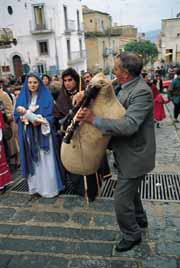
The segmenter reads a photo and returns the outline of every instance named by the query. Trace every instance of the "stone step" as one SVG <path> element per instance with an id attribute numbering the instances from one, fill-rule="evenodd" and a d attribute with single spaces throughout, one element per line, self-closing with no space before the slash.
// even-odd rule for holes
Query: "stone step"
<path id="1" fill-rule="evenodd" d="M 91 228 L 102 229 L 106 228 L 110 230 L 117 229 L 117 226 L 115 216 L 109 215 L 104 215 L 91 212 L 77 212 L 65 213 L 60 211 L 58 212 L 38 211 L 34 211 L 26 209 L 22 209 L 8 208 L 0 208 L 0 223 L 3 223 L 4 221 L 12 223 L 22 223 L 33 224 L 37 223 L 42 226 L 66 226 L 70 227 L 73 226 L 78 227 L 85 226 Z"/>
<path id="2" fill-rule="evenodd" d="M 27 194 L 11 192 L 1 196 L 0 201 L 0 268 L 37 268 L 41 267 L 46 268 L 123 268 L 127 267 L 138 268 L 177 268 L 177 261 L 179 257 L 179 216 L 180 209 L 179 204 L 173 204 L 169 211 L 169 203 L 164 203 L 144 202 L 149 216 L 149 228 L 144 232 L 143 241 L 139 246 L 130 251 L 118 254 L 115 250 L 115 245 L 120 238 L 120 234 L 116 222 L 113 205 L 113 200 L 107 199 L 98 199 L 94 202 L 88 205 L 84 199 L 77 196 L 59 196 L 53 199 L 37 198 L 33 198 Z"/>
<path id="3" fill-rule="evenodd" d="M 1 196 L 0 201 L 0 206 L 23 207 L 25 208 L 36 207 L 43 205 L 48 207 L 52 209 L 53 208 L 61 209 L 76 210 L 95 210 L 98 212 L 107 212 L 112 213 L 113 209 L 113 200 L 108 198 L 97 198 L 95 202 L 91 202 L 90 201 L 89 206 L 83 197 L 81 197 L 73 195 L 59 195 L 58 197 L 52 198 L 39 198 L 33 197 L 26 193 L 9 192 Z"/>
<path id="4" fill-rule="evenodd" d="M 29 238 L 29 237 L 33 236 L 33 239 L 39 239 L 64 240 L 68 240 L 82 241 L 84 240 L 89 241 L 93 241 L 94 243 L 94 240 L 98 242 L 105 241 L 112 241 L 116 240 L 117 236 L 120 233 L 115 231 L 110 230 L 106 230 L 88 229 L 84 227 L 83 229 L 78 228 L 66 227 L 41 226 L 36 226 L 28 224 L 29 225 L 20 224 L 16 225 L 15 223 L 7 223 L 5 224 L 0 224 L 0 237 L 3 237 L 3 235 L 8 235 L 8 237 L 18 237 L 25 236 Z"/>
<path id="5" fill-rule="evenodd" d="M 32 225 L 49 226 L 73 227 L 80 228 L 83 226 L 88 228 L 97 229 L 101 229 L 118 230 L 113 208 L 112 200 L 104 199 L 99 199 L 95 202 L 88 205 L 84 199 L 77 196 L 60 196 L 56 198 L 51 199 L 39 198 L 31 198 L 28 194 L 24 194 L 8 193 L 0 200 L 0 223 L 3 224 L 4 222 L 9 223 L 20 224 L 20 223 Z"/>
<path id="6" fill-rule="evenodd" d="M 49 255 L 56 253 L 57 254 L 81 255 L 98 256 L 108 256 L 108 257 L 112 256 L 112 252 L 114 244 L 114 242 L 112 241 L 108 243 L 104 241 L 102 242 L 93 241 L 88 243 L 86 240 L 82 241 L 72 241 L 69 237 L 69 240 L 57 240 L 53 237 L 51 240 L 46 238 L 42 239 L 43 238 L 34 239 L 34 237 L 22 236 L 15 236 L 11 237 L 9 236 L 7 237 L 0 237 L 0 250 L 6 251 L 23 252 L 41 253 Z"/>
<path id="7" fill-rule="evenodd" d="M 110 257 L 110 258 L 105 257 L 93 258 L 94 257 L 89 258 L 89 256 L 85 257 L 73 256 L 67 258 L 66 256 L 61 256 L 57 257 L 57 256 L 36 255 L 31 255 L 27 253 L 23 255 L 3 254 L 0 253 L 1 267 L 2 268 L 41 268 L 39 267 L 48 268 L 141 268 L 142 266 L 141 262 L 137 260 L 131 260 L 115 258 Z"/>

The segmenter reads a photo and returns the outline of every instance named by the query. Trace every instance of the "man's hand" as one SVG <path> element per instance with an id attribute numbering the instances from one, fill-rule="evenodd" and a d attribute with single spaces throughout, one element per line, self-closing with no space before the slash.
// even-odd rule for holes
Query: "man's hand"
<path id="1" fill-rule="evenodd" d="M 84 96 L 84 91 L 82 91 L 78 92 L 75 96 L 74 94 L 72 102 L 74 106 L 78 106 L 81 102 Z"/>
<path id="2" fill-rule="evenodd" d="M 80 109 L 76 116 L 75 120 L 78 121 L 82 122 L 81 121 L 85 122 L 90 123 L 92 124 L 94 119 L 95 119 L 95 115 L 94 114 L 90 109 L 86 108 L 81 108 L 83 109 Z"/>

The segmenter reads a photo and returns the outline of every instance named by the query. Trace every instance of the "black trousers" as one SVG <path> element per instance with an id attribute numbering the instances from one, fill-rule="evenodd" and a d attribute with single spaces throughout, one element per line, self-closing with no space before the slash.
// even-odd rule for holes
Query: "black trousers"
<path id="1" fill-rule="evenodd" d="M 85 194 L 84 177 L 81 175 L 79 175 L 68 172 L 68 175 L 70 180 L 72 184 L 73 189 L 73 193 L 82 196 L 86 195 Z M 90 200 L 91 201 L 93 201 L 94 200 L 98 193 L 98 188 L 96 174 L 91 174 L 93 175 L 89 175 L 86 177 L 87 181 L 87 193 Z"/>
<path id="2" fill-rule="evenodd" d="M 180 114 L 180 103 L 176 104 L 175 102 L 174 104 L 174 118 L 177 119 L 179 114 Z"/>
<path id="3" fill-rule="evenodd" d="M 145 213 L 140 197 L 140 186 L 141 182 L 144 178 L 144 176 L 143 176 L 131 179 L 126 179 L 118 178 L 117 185 L 115 191 L 115 210 L 118 224 L 122 233 L 124 239 L 126 240 L 133 241 L 137 240 L 141 238 L 141 230 L 138 224 L 138 221 L 147 221 L 146 213 Z"/>

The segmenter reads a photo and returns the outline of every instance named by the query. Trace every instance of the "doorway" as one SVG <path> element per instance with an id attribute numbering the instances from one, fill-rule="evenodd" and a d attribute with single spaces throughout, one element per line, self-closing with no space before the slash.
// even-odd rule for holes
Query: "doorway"
<path id="1" fill-rule="evenodd" d="M 13 57 L 13 63 L 14 69 L 14 73 L 17 79 L 21 77 L 22 77 L 23 73 L 23 70 L 22 61 L 20 57 L 21 56 L 16 55 L 14 56 Z"/>

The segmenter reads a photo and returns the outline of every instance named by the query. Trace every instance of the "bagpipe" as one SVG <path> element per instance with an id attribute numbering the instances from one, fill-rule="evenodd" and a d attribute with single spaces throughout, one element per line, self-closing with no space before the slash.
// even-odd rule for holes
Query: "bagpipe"
<path id="1" fill-rule="evenodd" d="M 102 131 L 91 124 L 84 122 L 79 123 L 79 122 L 75 120 L 76 114 L 80 108 L 88 107 L 92 110 L 95 115 L 100 117 L 112 119 L 119 119 L 125 114 L 125 110 L 116 97 L 112 86 L 112 82 L 106 79 L 105 75 L 101 73 L 94 76 L 91 81 L 90 85 L 85 91 L 84 96 L 79 104 L 71 109 L 67 115 L 61 122 L 61 132 L 64 131 L 64 137 L 61 145 L 61 149 L 60 153 L 62 162 L 65 168 L 72 173 L 81 175 L 86 176 L 95 173 L 98 169 L 101 163 L 106 151 L 109 141 L 111 137 L 107 135 L 104 135 Z"/>

